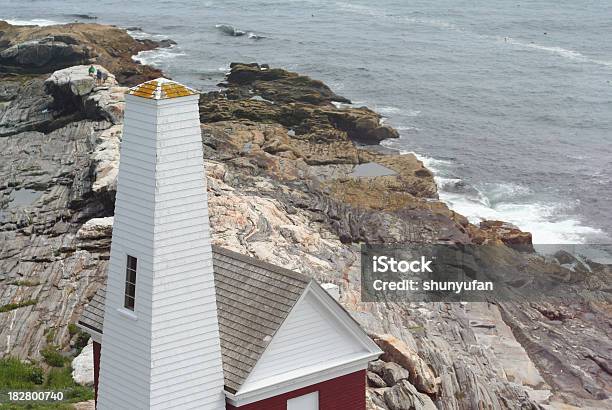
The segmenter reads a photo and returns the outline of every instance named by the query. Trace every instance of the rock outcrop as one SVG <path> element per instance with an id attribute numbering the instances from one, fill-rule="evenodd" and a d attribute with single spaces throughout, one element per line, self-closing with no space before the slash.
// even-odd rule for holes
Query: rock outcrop
<path id="1" fill-rule="evenodd" d="M 42 26 L 16 26 L 0 20 L 0 73 L 27 74 L 42 74 L 77 65 L 95 63 L 105 67 L 115 75 L 120 83 L 126 85 L 134 85 L 161 75 L 160 71 L 151 67 L 142 65 L 131 59 L 138 52 L 171 45 L 172 42 L 157 42 L 149 40 L 137 40 L 128 35 L 124 29 L 106 25 L 75 23 L 60 25 Z"/>
<path id="2" fill-rule="evenodd" d="M 388 409 L 391 410 L 436 410 L 437 408 L 431 399 L 427 396 L 418 392 L 408 381 L 404 380 L 396 385 L 384 391 L 383 396 Z"/>
<path id="3" fill-rule="evenodd" d="M 489 234 L 489 240 L 499 240 L 507 246 L 522 252 L 534 252 L 535 250 L 533 246 L 532 237 L 532 233 L 522 231 L 517 227 L 507 222 L 491 220 L 481 221 L 479 226 L 481 230 Z"/>
<path id="4" fill-rule="evenodd" d="M 226 83 L 221 83 L 227 88 L 219 93 L 212 93 L 202 100 L 201 118 L 203 122 L 221 121 L 235 119 L 247 119 L 266 122 L 273 121 L 293 130 L 298 138 L 315 142 L 328 140 L 340 142 L 347 138 L 367 144 L 377 144 L 384 139 L 400 137 L 395 129 L 382 124 L 380 115 L 366 108 L 347 107 L 339 108 L 332 103 L 351 103 L 348 100 L 335 94 L 325 85 L 319 81 L 280 69 L 271 69 L 265 65 L 233 63 Z"/>
<path id="5" fill-rule="evenodd" d="M 384 365 L 381 376 L 383 380 L 387 386 L 393 386 L 403 380 L 409 379 L 410 373 L 405 369 L 401 366 L 396 363 L 390 362 Z"/>
<path id="6" fill-rule="evenodd" d="M 605 407 L 610 393 L 610 309 L 605 291 L 598 291 L 596 300 L 578 299 L 561 309 L 562 302 L 553 300 L 546 305 L 523 301 L 496 304 L 422 303 L 362 303 L 360 299 L 359 244 L 404 242 L 473 244 L 490 240 L 500 247 L 486 256 L 522 269 L 559 276 L 607 290 L 601 275 L 610 274 L 608 266 L 590 264 L 586 271 L 508 248 L 498 235 L 471 224 L 439 201 L 432 175 L 415 156 L 383 152 L 377 145 L 361 146 L 356 141 L 372 144 L 395 133 L 381 125 L 377 114 L 364 108 L 337 108 L 332 102 L 346 101 L 318 82 L 296 74 L 255 65 L 233 65 L 224 90 L 202 96 L 200 105 L 209 194 L 209 210 L 214 243 L 343 287 L 341 302 L 385 350 L 384 360 L 370 363 L 368 406 L 373 409 L 431 408 L 432 402 L 438 409 L 537 409 L 540 403 L 565 402 Z M 0 352 L 35 359 L 48 342 L 70 350 L 69 324 L 75 321 L 82 308 L 103 283 L 109 255 L 117 166 L 122 128 L 120 107 L 110 115 L 107 106 L 121 107 L 119 85 L 91 88 L 80 67 L 41 77 L 13 76 L 0 82 L 0 305 L 25 302 L 22 306 L 0 314 Z M 96 41 L 111 64 L 103 64 L 123 86 L 128 75 L 114 70 L 133 49 L 128 42 L 112 57 L 112 38 Z M 31 40 L 30 35 L 46 34 L 39 29 L 10 29 L 14 44 Z M 383 369 L 400 366 L 408 375 L 383 378 Z M 54 103 L 61 99 L 73 102 L 69 109 L 61 109 Z M 71 30 L 86 33 L 86 25 L 68 25 Z M 0 48 L 14 45 L 5 42 L 3 33 Z"/>
<path id="7" fill-rule="evenodd" d="M 118 86 L 114 75 L 110 73 L 102 66 L 94 65 L 95 69 L 106 73 L 106 78 L 103 83 L 98 84 L 95 78 L 88 73 L 89 66 L 82 65 L 67 68 L 55 72 L 44 82 L 45 92 L 53 97 L 53 109 L 62 114 L 69 114 L 76 111 L 82 113 L 85 117 L 93 119 L 104 119 L 114 124 L 119 124 L 123 121 L 124 97 L 127 87 Z"/>
<path id="8" fill-rule="evenodd" d="M 371 371 L 367 371 L 366 378 L 367 376 L 367 384 L 369 387 L 376 388 L 382 388 L 387 387 L 387 383 L 384 381 L 380 375 L 376 373 Z"/>
<path id="9" fill-rule="evenodd" d="M 10 67 L 11 69 L 27 67 L 31 72 L 45 72 L 49 66 L 61 67 L 76 64 L 84 64 L 90 62 L 94 56 L 93 51 L 84 45 L 78 44 L 75 39 L 69 36 L 60 36 L 49 36 L 17 43 L 5 49 L 0 52 L 0 64 Z"/>

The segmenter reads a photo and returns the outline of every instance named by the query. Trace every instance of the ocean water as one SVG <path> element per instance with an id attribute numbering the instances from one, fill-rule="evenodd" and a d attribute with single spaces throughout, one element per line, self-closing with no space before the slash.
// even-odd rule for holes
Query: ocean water
<path id="1" fill-rule="evenodd" d="M 77 20 L 129 26 L 134 37 L 171 38 L 179 44 L 170 49 L 141 53 L 137 59 L 164 69 L 171 77 L 203 90 L 215 89 L 232 61 L 256 61 L 297 71 L 322 80 L 357 105 L 366 105 L 380 112 L 401 134 L 400 140 L 386 141 L 385 145 L 406 152 L 414 152 L 435 172 L 442 200 L 475 222 L 483 218 L 503 219 L 532 232 L 536 243 L 609 243 L 612 227 L 612 32 L 610 28 L 612 1 L 531 0 L 527 1 L 473 0 L 289 1 L 190 1 L 186 0 L 144 1 L 0 1 L 0 18 L 23 23 L 45 24 Z"/>

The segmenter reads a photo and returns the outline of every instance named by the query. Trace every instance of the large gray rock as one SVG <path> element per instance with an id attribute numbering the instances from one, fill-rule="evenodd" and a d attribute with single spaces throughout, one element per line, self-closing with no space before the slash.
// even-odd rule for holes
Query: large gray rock
<path id="1" fill-rule="evenodd" d="M 77 238 L 82 239 L 97 239 L 106 237 L 110 237 L 112 234 L 113 221 L 114 217 L 103 217 L 101 218 L 94 218 L 89 220 L 81 226 L 77 233 Z"/>
<path id="2" fill-rule="evenodd" d="M 438 391 L 439 380 L 429 365 L 420 357 L 418 353 L 402 341 L 388 334 L 378 335 L 373 339 L 384 352 L 382 358 L 387 361 L 398 363 L 402 367 L 406 369 L 410 372 L 410 382 L 415 385 L 420 392 L 435 395 Z"/>
<path id="3" fill-rule="evenodd" d="M 384 391 L 384 396 L 385 402 L 389 410 L 437 410 L 436 406 L 430 398 L 426 395 L 418 392 L 415 387 L 406 380 L 402 380 L 400 383 Z"/>
<path id="4" fill-rule="evenodd" d="M 102 66 L 94 65 L 95 69 L 105 72 L 107 77 L 103 84 L 97 84 L 96 79 L 89 74 L 89 65 L 79 65 L 55 71 L 44 83 L 46 93 L 53 97 L 55 110 L 63 113 L 80 112 L 83 116 L 93 119 L 105 119 L 114 124 L 118 124 L 122 122 L 125 102 L 124 95 L 127 88 L 118 86 L 115 77 Z"/>
<path id="5" fill-rule="evenodd" d="M 92 186 L 93 192 L 107 192 L 116 190 L 116 182 L 118 173 L 120 152 L 120 141 L 122 133 L 122 125 L 114 125 L 101 133 L 95 142 L 95 148 L 92 154 L 92 161 L 94 165 L 94 175 L 95 179 Z"/>
<path id="6" fill-rule="evenodd" d="M 369 362 L 368 367 L 368 371 L 375 373 L 380 376 L 382 376 L 383 368 L 384 370 L 385 362 L 379 359 Z"/>
<path id="7" fill-rule="evenodd" d="M 408 379 L 410 375 L 409 371 L 405 369 L 401 366 L 396 363 L 390 362 L 386 363 L 382 371 L 382 378 L 388 386 L 392 386 L 396 384 L 401 380 Z"/>
<path id="8" fill-rule="evenodd" d="M 45 81 L 45 89 L 48 94 L 59 97 L 63 94 L 78 96 L 83 96 L 90 93 L 96 84 L 96 80 L 88 72 L 89 67 L 84 65 L 70 67 L 56 71 Z M 95 66 L 97 70 L 104 69 L 99 66 Z"/>
<path id="9" fill-rule="evenodd" d="M 39 78 L 35 78 L 22 81 L 18 79 L 12 80 L 3 80 L 0 84 L 0 137 L 8 136 L 27 131 L 45 131 L 53 127 L 52 124 L 56 121 L 52 108 L 53 99 L 43 92 L 43 80 Z"/>
<path id="10" fill-rule="evenodd" d="M 11 71 L 38 72 L 47 72 L 51 69 L 69 65 L 84 64 L 90 61 L 93 56 L 92 50 L 85 46 L 77 44 L 76 40 L 68 36 L 49 36 L 16 44 L 0 52 L 0 66 L 7 66 Z"/>
<path id="11" fill-rule="evenodd" d="M 367 378 L 368 386 L 376 388 L 382 388 L 387 387 L 387 385 L 385 381 L 377 374 L 373 372 L 369 371 L 367 373 Z"/>
<path id="12" fill-rule="evenodd" d="M 390 388 L 368 388 L 366 391 L 366 410 L 388 410 L 387 406 L 384 399 L 384 392 Z"/>
<path id="13" fill-rule="evenodd" d="M 78 241 L 76 245 L 81 250 L 86 249 L 97 250 L 110 249 L 111 239 L 113 224 L 113 217 L 104 217 L 100 218 L 93 218 L 84 223 L 78 231 L 76 237 Z"/>

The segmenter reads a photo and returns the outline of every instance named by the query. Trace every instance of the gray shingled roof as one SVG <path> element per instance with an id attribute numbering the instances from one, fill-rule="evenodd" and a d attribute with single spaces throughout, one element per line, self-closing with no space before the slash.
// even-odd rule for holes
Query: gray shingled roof
<path id="1" fill-rule="evenodd" d="M 289 270 L 219 247 L 213 246 L 213 264 L 216 290 L 223 365 L 226 390 L 236 393 L 257 362 L 269 342 L 310 282 L 310 278 Z M 86 328 L 102 333 L 105 298 L 105 288 L 100 288 L 81 316 L 79 323 Z"/>
<path id="2" fill-rule="evenodd" d="M 89 329 L 102 333 L 106 290 L 105 287 L 101 287 L 96 293 L 79 318 L 79 324 Z"/>

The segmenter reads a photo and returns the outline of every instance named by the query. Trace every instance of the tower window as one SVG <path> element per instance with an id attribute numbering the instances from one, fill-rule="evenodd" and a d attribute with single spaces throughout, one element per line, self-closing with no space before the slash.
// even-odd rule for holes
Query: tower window
<path id="1" fill-rule="evenodd" d="M 129 255 L 127 257 L 125 286 L 124 307 L 133 311 L 135 304 L 136 275 L 137 269 L 137 258 Z"/>

